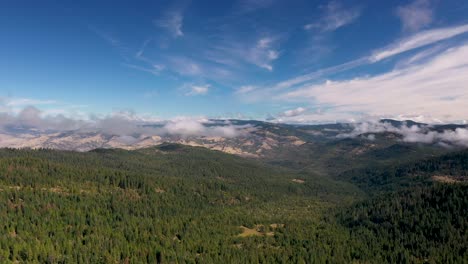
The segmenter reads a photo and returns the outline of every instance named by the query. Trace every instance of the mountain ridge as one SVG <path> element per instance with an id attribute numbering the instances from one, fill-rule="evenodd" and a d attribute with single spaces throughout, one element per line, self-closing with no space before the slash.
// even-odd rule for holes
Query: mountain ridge
<path id="1" fill-rule="evenodd" d="M 375 131 L 368 128 L 359 130 L 359 123 L 338 123 L 332 124 L 306 125 L 275 123 L 255 120 L 217 119 L 203 125 L 212 129 L 224 129 L 229 126 L 234 126 L 236 135 L 231 136 L 213 135 L 193 134 L 172 134 L 168 133 L 156 134 L 141 132 L 135 132 L 126 135 L 100 131 L 83 131 L 79 130 L 59 131 L 45 131 L 26 129 L 4 129 L 0 134 L 0 147 L 23 148 L 46 148 L 66 150 L 87 151 L 98 148 L 120 148 L 130 150 L 159 145 L 165 142 L 178 143 L 193 146 L 199 146 L 247 157 L 266 157 L 277 149 L 295 149 L 307 144 L 327 144 L 327 142 L 339 142 L 341 138 L 348 138 L 353 141 L 363 138 L 368 142 L 373 142 L 377 143 L 385 141 L 394 143 L 398 143 L 404 139 L 403 131 L 413 131 L 415 125 L 420 133 L 443 133 L 447 131 L 454 132 L 466 129 L 466 125 L 447 124 L 443 125 L 428 125 L 409 120 L 401 121 L 389 119 L 383 119 L 376 123 L 372 123 Z M 143 126 L 146 128 L 153 126 L 160 128 L 161 124 Z M 423 134 L 415 136 L 425 136 Z"/>

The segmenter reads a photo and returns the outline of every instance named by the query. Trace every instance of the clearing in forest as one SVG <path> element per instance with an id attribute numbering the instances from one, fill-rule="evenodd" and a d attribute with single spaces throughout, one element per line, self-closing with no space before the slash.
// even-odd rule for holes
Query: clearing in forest
<path id="1" fill-rule="evenodd" d="M 242 233 L 238 235 L 239 237 L 258 236 L 273 236 L 274 234 L 274 232 L 270 232 L 262 231 L 263 228 L 264 230 L 264 226 L 262 225 L 255 225 L 255 227 L 253 228 L 249 228 L 244 226 L 240 226 L 241 230 L 242 228 Z"/>

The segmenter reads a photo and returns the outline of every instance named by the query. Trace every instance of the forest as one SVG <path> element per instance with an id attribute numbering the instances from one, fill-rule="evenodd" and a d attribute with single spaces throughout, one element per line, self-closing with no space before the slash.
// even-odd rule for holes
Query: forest
<path id="1" fill-rule="evenodd" d="M 314 174 L 308 169 L 299 169 L 231 155 L 198 147 L 191 147 L 175 144 L 163 144 L 155 147 L 131 151 L 115 149 L 99 149 L 88 152 L 61 151 L 44 149 L 30 150 L 0 149 L 0 263 L 270 263 L 466 263 L 468 259 L 468 150 L 394 164 L 356 165 L 331 175 Z"/>

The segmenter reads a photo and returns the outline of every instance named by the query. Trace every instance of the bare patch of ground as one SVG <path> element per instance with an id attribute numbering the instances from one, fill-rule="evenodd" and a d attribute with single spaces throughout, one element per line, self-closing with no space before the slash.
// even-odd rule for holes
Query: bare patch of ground
<path id="1" fill-rule="evenodd" d="M 467 182 L 468 182 L 465 178 L 466 177 L 457 176 L 439 175 L 434 175 L 433 177 L 432 175 L 432 180 L 443 183 L 452 184 Z"/>
<path id="2" fill-rule="evenodd" d="M 292 182 L 303 184 L 305 183 L 305 180 L 299 179 L 292 179 Z"/>

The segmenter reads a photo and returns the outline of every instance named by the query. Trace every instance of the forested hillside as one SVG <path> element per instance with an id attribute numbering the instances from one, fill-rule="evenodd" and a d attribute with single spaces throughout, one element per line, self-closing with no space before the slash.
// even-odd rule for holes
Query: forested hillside
<path id="1" fill-rule="evenodd" d="M 462 152 L 397 166 L 380 166 L 378 172 L 370 173 L 358 169 L 350 171 L 346 177 L 342 175 L 329 176 L 306 169 L 281 167 L 201 148 L 170 144 L 164 144 L 157 147 L 131 151 L 113 149 L 105 150 L 100 149 L 84 153 L 48 150 L 0 150 L 0 229 L 0 262 L 79 263 L 278 263 L 345 263 L 354 261 L 369 263 L 393 262 L 436 263 L 459 263 L 467 259 L 467 186 L 461 179 L 451 183 L 434 183 L 431 177 L 435 175 L 467 175 L 467 152 Z M 388 170 L 391 175 L 398 171 L 398 176 L 382 176 Z"/>
<path id="2" fill-rule="evenodd" d="M 350 229 L 353 240 L 357 242 L 355 247 L 354 258 L 363 260 L 370 259 L 377 262 L 402 263 L 465 263 L 468 259 L 468 185 L 457 185 L 437 184 L 431 187 L 419 187 L 408 189 L 393 193 L 388 193 L 367 201 L 360 203 L 341 213 L 340 218 L 342 224 Z"/>

